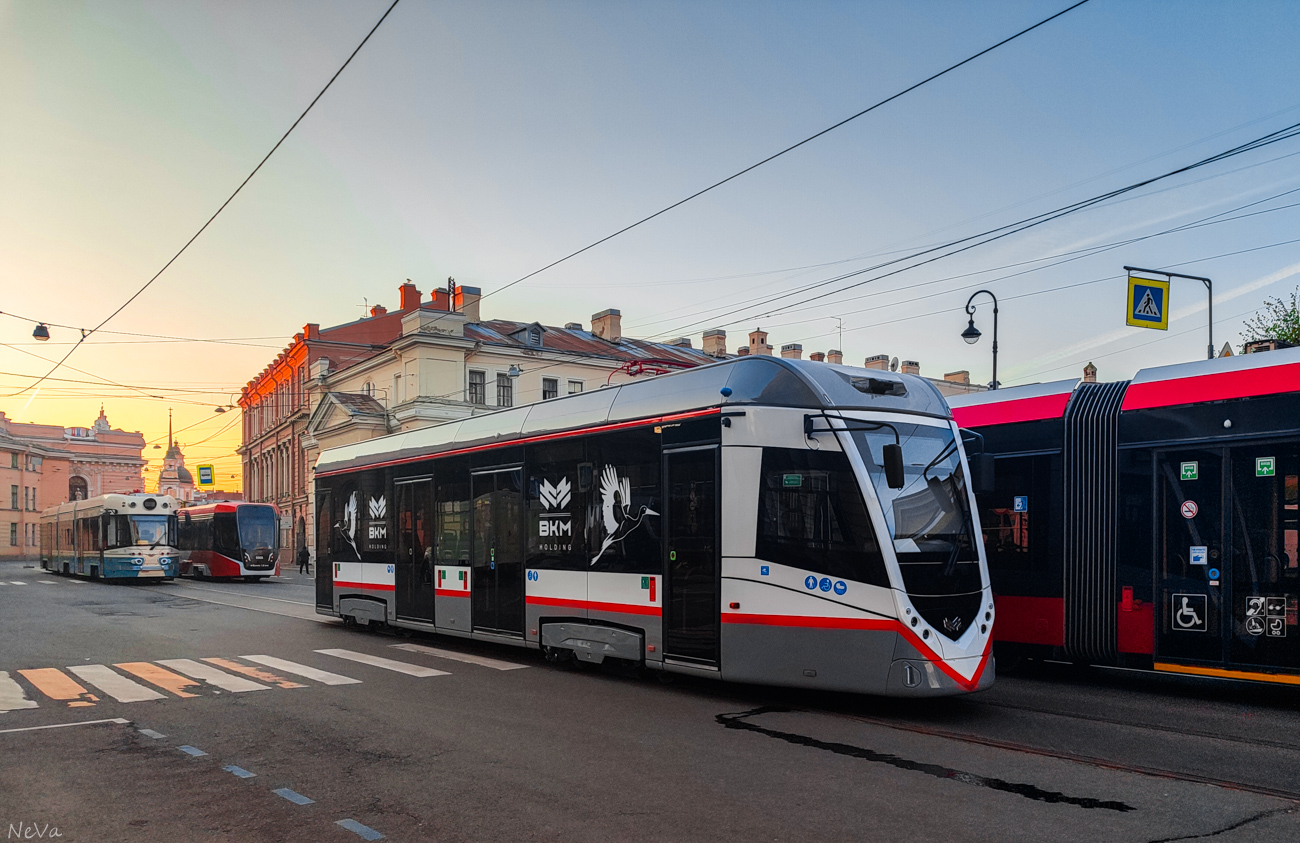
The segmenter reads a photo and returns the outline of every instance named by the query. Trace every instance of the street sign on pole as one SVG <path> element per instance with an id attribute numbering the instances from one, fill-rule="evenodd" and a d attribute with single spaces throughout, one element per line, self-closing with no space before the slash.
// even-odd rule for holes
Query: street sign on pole
<path id="1" fill-rule="evenodd" d="M 201 487 L 208 488 L 215 486 L 215 477 L 214 466 L 210 464 L 197 465 L 198 479 L 197 485 Z"/>
<path id="2" fill-rule="evenodd" d="M 1128 308 L 1126 324 L 1135 327 L 1167 330 L 1170 282 L 1136 277 L 1130 275 L 1128 281 Z"/>

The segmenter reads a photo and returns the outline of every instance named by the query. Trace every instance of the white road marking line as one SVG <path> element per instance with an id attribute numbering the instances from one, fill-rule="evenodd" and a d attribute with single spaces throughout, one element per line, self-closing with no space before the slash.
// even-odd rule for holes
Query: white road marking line
<path id="1" fill-rule="evenodd" d="M 502 671 L 524 669 L 529 666 L 485 657 L 473 655 L 416 644 L 403 643 L 390 646 L 394 648 L 412 652 L 428 654 L 437 657 L 491 668 Z"/>
<path id="2" fill-rule="evenodd" d="M 278 658 L 265 655 L 244 655 L 242 659 L 260 664 L 281 671 L 316 681 L 326 685 L 361 684 L 360 680 L 314 668 L 309 666 Z"/>
<path id="3" fill-rule="evenodd" d="M 162 699 L 167 699 L 165 695 L 124 677 L 105 665 L 92 664 L 69 666 L 67 669 L 88 683 L 120 702 L 126 703 Z"/>
<path id="4" fill-rule="evenodd" d="M 42 584 L 57 584 L 57 582 L 55 581 L 41 580 L 37 581 Z"/>
<path id="5" fill-rule="evenodd" d="M 154 730 L 145 728 L 138 729 L 139 732 L 147 737 L 154 739 L 162 739 L 167 736 Z"/>
<path id="6" fill-rule="evenodd" d="M 27 699 L 24 689 L 4 671 L 0 671 L 0 714 L 7 711 L 28 709 L 40 707 L 36 701 Z"/>
<path id="7" fill-rule="evenodd" d="M 449 674 L 447 672 L 399 661 L 343 649 L 322 649 L 315 652 L 340 658 L 418 677 L 431 677 Z"/>
<path id="8" fill-rule="evenodd" d="M 27 585 L 27 583 L 23 581 L 10 581 L 10 584 L 14 585 L 23 586 Z"/>
<path id="9" fill-rule="evenodd" d="M 57 724 L 0 730 L 1 734 L 60 728 L 78 726 L 104 724 L 110 723 L 124 725 L 129 723 L 130 721 L 124 718 L 112 718 L 106 719 Z"/>
<path id="10" fill-rule="evenodd" d="M 189 659 L 167 659 L 156 662 L 189 677 L 201 680 L 218 688 L 233 692 L 244 692 L 260 690 L 270 690 L 270 687 L 220 670 L 214 667 Z"/>
<path id="11" fill-rule="evenodd" d="M 87 580 L 77 579 L 72 579 L 67 581 L 76 584 L 87 584 Z"/>

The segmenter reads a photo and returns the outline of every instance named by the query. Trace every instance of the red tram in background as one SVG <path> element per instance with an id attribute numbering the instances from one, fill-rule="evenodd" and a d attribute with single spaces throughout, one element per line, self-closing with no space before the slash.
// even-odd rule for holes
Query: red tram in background
<path id="1" fill-rule="evenodd" d="M 242 578 L 246 581 L 257 581 L 269 576 L 279 576 L 279 549 L 278 510 L 271 504 L 235 502 L 217 502 L 187 508 L 178 513 L 179 527 L 180 575 L 198 578 Z"/>
<path id="2" fill-rule="evenodd" d="M 1297 597 L 1300 593 L 1300 348 L 1141 370 L 1132 381 L 1109 383 L 1066 381 L 1013 388 L 949 399 L 958 425 L 981 434 L 993 463 L 992 481 L 977 497 L 998 618 L 994 632 L 999 661 L 1005 666 L 1024 656 L 1197 675 L 1300 685 L 1300 629 L 1297 625 Z"/>

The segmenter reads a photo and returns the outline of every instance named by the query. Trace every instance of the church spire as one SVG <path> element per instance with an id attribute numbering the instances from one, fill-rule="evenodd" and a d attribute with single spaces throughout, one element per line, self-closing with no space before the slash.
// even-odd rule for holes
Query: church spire
<path id="1" fill-rule="evenodd" d="M 169 407 L 169 427 L 168 440 L 169 444 L 175 444 L 174 442 L 172 428 L 172 411 Z"/>

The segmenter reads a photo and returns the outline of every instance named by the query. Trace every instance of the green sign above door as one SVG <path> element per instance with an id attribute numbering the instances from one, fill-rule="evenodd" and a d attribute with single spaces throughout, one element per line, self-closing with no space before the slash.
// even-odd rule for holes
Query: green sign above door
<path id="1" fill-rule="evenodd" d="M 1276 470 L 1276 464 L 1275 457 L 1260 457 L 1256 459 L 1255 464 L 1257 477 L 1270 477 L 1275 476 Z"/>
<path id="2" fill-rule="evenodd" d="M 1198 480 L 1198 470 L 1199 464 L 1197 461 L 1181 462 L 1180 480 Z"/>

